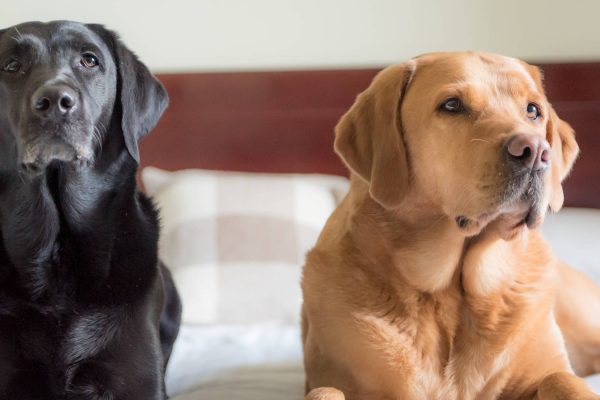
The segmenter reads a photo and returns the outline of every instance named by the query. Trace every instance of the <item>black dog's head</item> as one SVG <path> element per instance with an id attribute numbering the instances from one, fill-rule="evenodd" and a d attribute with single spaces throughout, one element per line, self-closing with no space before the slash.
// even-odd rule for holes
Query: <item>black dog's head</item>
<path id="1" fill-rule="evenodd" d="M 0 164 L 3 168 L 21 166 L 29 170 L 39 170 L 55 160 L 88 164 L 93 163 L 108 137 L 122 131 L 121 141 L 135 160 L 139 161 L 138 140 L 154 127 L 168 103 L 166 91 L 134 54 L 125 47 L 114 33 L 101 26 L 62 21 L 47 23 L 29 22 L 0 31 L 0 154 L 3 158 Z"/>

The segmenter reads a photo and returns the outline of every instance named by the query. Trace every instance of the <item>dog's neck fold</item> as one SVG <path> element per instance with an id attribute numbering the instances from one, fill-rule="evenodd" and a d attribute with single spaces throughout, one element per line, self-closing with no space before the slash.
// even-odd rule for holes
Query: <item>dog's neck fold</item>
<path id="1" fill-rule="evenodd" d="M 348 230 L 366 265 L 375 266 L 378 270 L 373 272 L 383 275 L 399 274 L 402 280 L 421 292 L 434 293 L 454 286 L 460 290 L 476 296 L 485 296 L 493 293 L 516 276 L 521 262 L 519 255 L 525 256 L 530 245 L 536 246 L 543 240 L 537 231 L 530 231 L 524 228 L 510 240 L 505 240 L 493 229 L 485 229 L 476 236 L 468 237 L 460 230 L 455 221 L 431 204 L 426 202 L 406 201 L 397 208 L 390 210 L 383 207 L 370 197 L 367 185 L 354 178 L 352 191 L 354 195 L 347 199 L 348 221 Z M 546 253 L 535 255 L 540 258 L 539 264 L 551 263 L 554 255 Z"/>

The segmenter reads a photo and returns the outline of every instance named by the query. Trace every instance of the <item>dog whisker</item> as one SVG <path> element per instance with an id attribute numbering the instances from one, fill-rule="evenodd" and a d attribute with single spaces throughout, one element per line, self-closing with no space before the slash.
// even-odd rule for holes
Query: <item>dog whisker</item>
<path id="1" fill-rule="evenodd" d="M 475 138 L 471 139 L 471 142 L 480 141 L 480 142 L 491 143 L 491 141 L 479 138 Z"/>
<path id="2" fill-rule="evenodd" d="M 19 178 L 22 184 L 26 183 L 25 182 L 25 176 L 24 178 L 25 170 L 24 169 L 20 170 L 17 174 L 17 175 Z"/>
<path id="3" fill-rule="evenodd" d="M 97 144 L 98 154 L 102 154 L 103 148 L 103 139 L 107 131 L 107 129 L 105 126 L 101 121 L 97 121 L 97 125 L 93 127 L 93 139 L 96 143 Z"/>
<path id="4" fill-rule="evenodd" d="M 14 28 L 18 36 L 19 37 L 17 38 L 22 40 L 23 39 L 23 35 L 21 33 L 16 26 L 15 28 Z"/>
<path id="5" fill-rule="evenodd" d="M 103 146 L 103 141 L 102 139 L 103 135 L 99 128 L 96 125 L 93 129 L 93 140 L 96 141 L 96 145 L 98 150 L 98 154 L 102 154 Z"/>
<path id="6" fill-rule="evenodd" d="M 101 129 L 101 131 L 103 135 L 106 134 L 107 130 L 107 129 L 101 121 L 98 121 L 97 123 Z"/>

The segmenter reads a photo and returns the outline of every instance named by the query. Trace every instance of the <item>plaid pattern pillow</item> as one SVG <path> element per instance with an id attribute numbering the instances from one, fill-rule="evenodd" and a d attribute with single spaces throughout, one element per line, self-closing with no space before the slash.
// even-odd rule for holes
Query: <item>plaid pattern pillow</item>
<path id="1" fill-rule="evenodd" d="M 318 175 L 282 174 L 267 174 L 189 170 L 169 172 L 150 167 L 143 169 L 142 179 L 148 194 L 154 198 L 161 211 L 161 237 L 159 249 L 161 259 L 171 268 L 184 305 L 183 320 L 187 323 L 250 323 L 261 322 L 298 323 L 301 300 L 300 277 L 305 254 L 314 244 L 326 220 L 347 190 L 348 183 L 346 178 Z"/>

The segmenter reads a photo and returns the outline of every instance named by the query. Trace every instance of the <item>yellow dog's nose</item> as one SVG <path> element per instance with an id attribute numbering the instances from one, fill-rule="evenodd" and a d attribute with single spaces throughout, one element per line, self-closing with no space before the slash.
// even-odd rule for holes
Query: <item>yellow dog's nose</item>
<path id="1" fill-rule="evenodd" d="M 506 145 L 506 149 L 509 156 L 510 162 L 518 168 L 526 168 L 535 171 L 545 170 L 550 164 L 551 158 L 551 149 L 549 143 L 542 137 L 526 134 L 517 134 L 510 138 Z"/>

